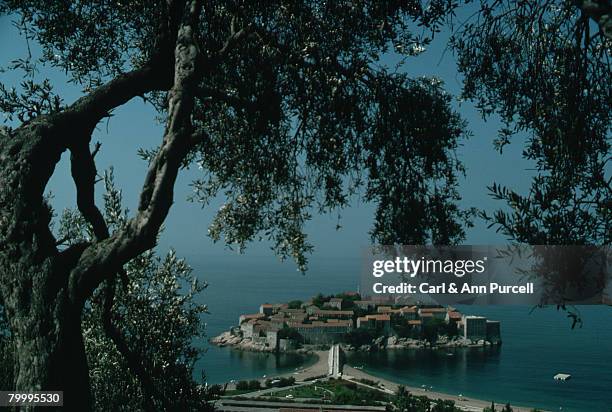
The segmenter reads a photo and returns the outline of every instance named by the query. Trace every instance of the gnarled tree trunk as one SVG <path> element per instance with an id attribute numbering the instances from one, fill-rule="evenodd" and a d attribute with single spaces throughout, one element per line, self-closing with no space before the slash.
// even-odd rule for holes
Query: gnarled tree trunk
<path id="1" fill-rule="evenodd" d="M 157 234 L 172 204 L 174 183 L 182 161 L 194 143 L 191 120 L 197 76 L 198 52 L 195 35 L 201 2 L 193 1 L 185 7 L 185 2 L 177 1 L 172 3 L 182 16 L 180 24 L 171 18 L 157 52 L 149 64 L 115 78 L 60 112 L 41 116 L 8 133 L 0 129 L 0 295 L 10 326 L 16 349 L 15 390 L 22 392 L 64 390 L 64 409 L 82 411 L 91 410 L 91 398 L 87 363 L 81 327 L 82 310 L 86 301 L 104 280 L 112 278 L 127 262 L 155 245 Z M 168 90 L 168 119 L 163 139 L 157 155 L 151 162 L 143 187 L 137 214 L 123 229 L 111 234 L 94 202 L 95 164 L 89 145 L 94 127 L 113 109 L 133 98 L 154 90 Z M 51 212 L 45 201 L 44 192 L 62 153 L 67 150 L 71 152 L 72 175 L 77 189 L 77 204 L 80 212 L 93 229 L 95 239 L 60 250 L 50 228 Z M 170 45 L 170 51 L 163 49 L 166 43 Z"/>
<path id="2" fill-rule="evenodd" d="M 58 252 L 49 226 L 51 215 L 43 196 L 44 190 L 62 151 L 59 137 L 52 133 L 59 130 L 50 118 L 46 120 L 23 126 L 14 133 L 0 137 L 0 290 L 14 339 L 16 364 L 15 369 L 15 391 L 65 390 L 66 405 L 82 410 L 90 409 L 89 382 L 81 329 L 82 302 L 73 301 L 68 291 L 68 281 L 71 268 L 76 262 L 70 262 L 70 256 L 74 251 Z"/>
<path id="3" fill-rule="evenodd" d="M 59 302 L 54 301 L 55 305 L 47 308 L 37 307 L 32 307 L 32 313 L 14 316 L 12 322 L 15 333 L 15 341 L 17 364 L 15 388 L 22 392 L 41 391 L 64 391 L 64 406 L 61 410 L 73 410 L 86 411 L 91 409 L 91 400 L 88 369 L 81 328 L 80 312 L 74 308 L 65 307 Z M 52 310 L 64 311 L 63 315 L 59 315 Z M 50 409 L 45 406 L 44 410 Z"/>

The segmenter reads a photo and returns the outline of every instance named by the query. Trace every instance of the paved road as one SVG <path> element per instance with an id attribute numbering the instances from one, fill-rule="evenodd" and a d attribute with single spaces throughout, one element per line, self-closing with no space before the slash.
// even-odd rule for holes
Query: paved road
<path id="1" fill-rule="evenodd" d="M 412 395 L 425 396 L 431 399 L 442 399 L 455 401 L 456 406 L 465 411 L 474 412 L 482 412 L 483 408 L 491 406 L 491 401 L 485 401 L 478 399 L 469 398 L 464 396 L 453 395 L 429 390 L 425 391 L 423 388 L 413 387 L 403 385 Z M 396 392 L 399 384 L 374 376 L 362 371 L 349 366 L 345 364 L 343 378 L 357 380 L 362 379 L 366 379 L 380 382 L 383 388 L 391 391 Z M 513 411 L 518 412 L 529 412 L 534 408 L 528 407 L 523 407 L 512 405 Z M 500 405 L 505 404 L 502 400 L 497 400 L 496 404 Z"/>

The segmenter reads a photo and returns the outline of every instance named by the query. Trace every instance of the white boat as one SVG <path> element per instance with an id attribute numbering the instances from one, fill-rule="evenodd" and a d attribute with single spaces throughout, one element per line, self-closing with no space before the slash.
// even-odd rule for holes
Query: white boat
<path id="1" fill-rule="evenodd" d="M 553 379 L 556 380 L 561 381 L 565 381 L 570 379 L 572 375 L 563 373 L 559 373 L 555 375 L 554 375 Z"/>

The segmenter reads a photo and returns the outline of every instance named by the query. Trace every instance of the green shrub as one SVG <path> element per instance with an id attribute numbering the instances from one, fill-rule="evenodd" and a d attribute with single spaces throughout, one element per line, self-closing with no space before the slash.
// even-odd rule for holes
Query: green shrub
<path id="1" fill-rule="evenodd" d="M 236 389 L 241 391 L 250 389 L 249 388 L 249 382 L 247 381 L 239 381 L 236 385 Z"/>
<path id="2" fill-rule="evenodd" d="M 375 337 L 371 331 L 365 328 L 361 327 L 362 328 L 355 329 L 351 331 L 344 334 L 343 339 L 345 343 L 355 346 L 360 346 L 369 344 L 373 341 Z"/>
<path id="3" fill-rule="evenodd" d="M 261 389 L 261 384 L 259 381 L 255 380 L 252 380 L 248 382 L 248 389 L 251 390 L 257 390 Z"/>

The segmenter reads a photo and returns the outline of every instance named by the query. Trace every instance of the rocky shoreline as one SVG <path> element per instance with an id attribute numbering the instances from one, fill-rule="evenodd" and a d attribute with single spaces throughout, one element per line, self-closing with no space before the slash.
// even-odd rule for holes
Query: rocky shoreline
<path id="1" fill-rule="evenodd" d="M 370 352 L 379 350 L 396 349 L 434 349 L 447 348 L 470 347 L 475 347 L 496 346 L 502 343 L 492 343 L 484 340 L 474 341 L 461 337 L 449 338 L 446 336 L 440 336 L 436 342 L 432 343 L 426 340 L 407 338 L 399 338 L 395 336 L 382 336 L 373 340 L 372 344 L 360 345 L 362 346 L 341 345 L 342 349 L 346 351 L 355 351 Z"/>
<path id="2" fill-rule="evenodd" d="M 448 348 L 471 347 L 483 347 L 500 345 L 502 343 L 492 343 L 484 340 L 474 341 L 461 337 L 457 337 L 450 339 L 445 336 L 440 336 L 436 342 L 432 344 L 426 340 L 422 340 L 409 338 L 400 338 L 393 336 L 380 336 L 375 339 L 369 344 L 357 346 L 345 344 L 341 344 L 341 348 L 345 351 L 353 351 L 370 352 L 384 350 L 419 349 L 433 349 Z M 239 350 L 259 352 L 277 352 L 277 350 L 269 347 L 264 343 L 254 341 L 250 338 L 244 338 L 238 335 L 232 334 L 231 331 L 227 331 L 209 340 L 210 343 L 221 347 L 231 347 Z M 315 350 L 320 349 L 326 345 L 307 345 L 307 347 L 303 347 L 282 352 L 301 353 L 310 353 Z"/>
<path id="3" fill-rule="evenodd" d="M 278 352 L 278 350 L 270 347 L 263 343 L 254 341 L 250 338 L 244 338 L 238 335 L 234 335 L 229 331 L 227 331 L 209 340 L 210 343 L 220 347 L 231 347 L 235 349 L 247 351 L 273 353 Z M 312 353 L 315 348 L 298 348 L 293 350 L 283 351 L 285 353 L 300 353 L 305 354 Z"/>

